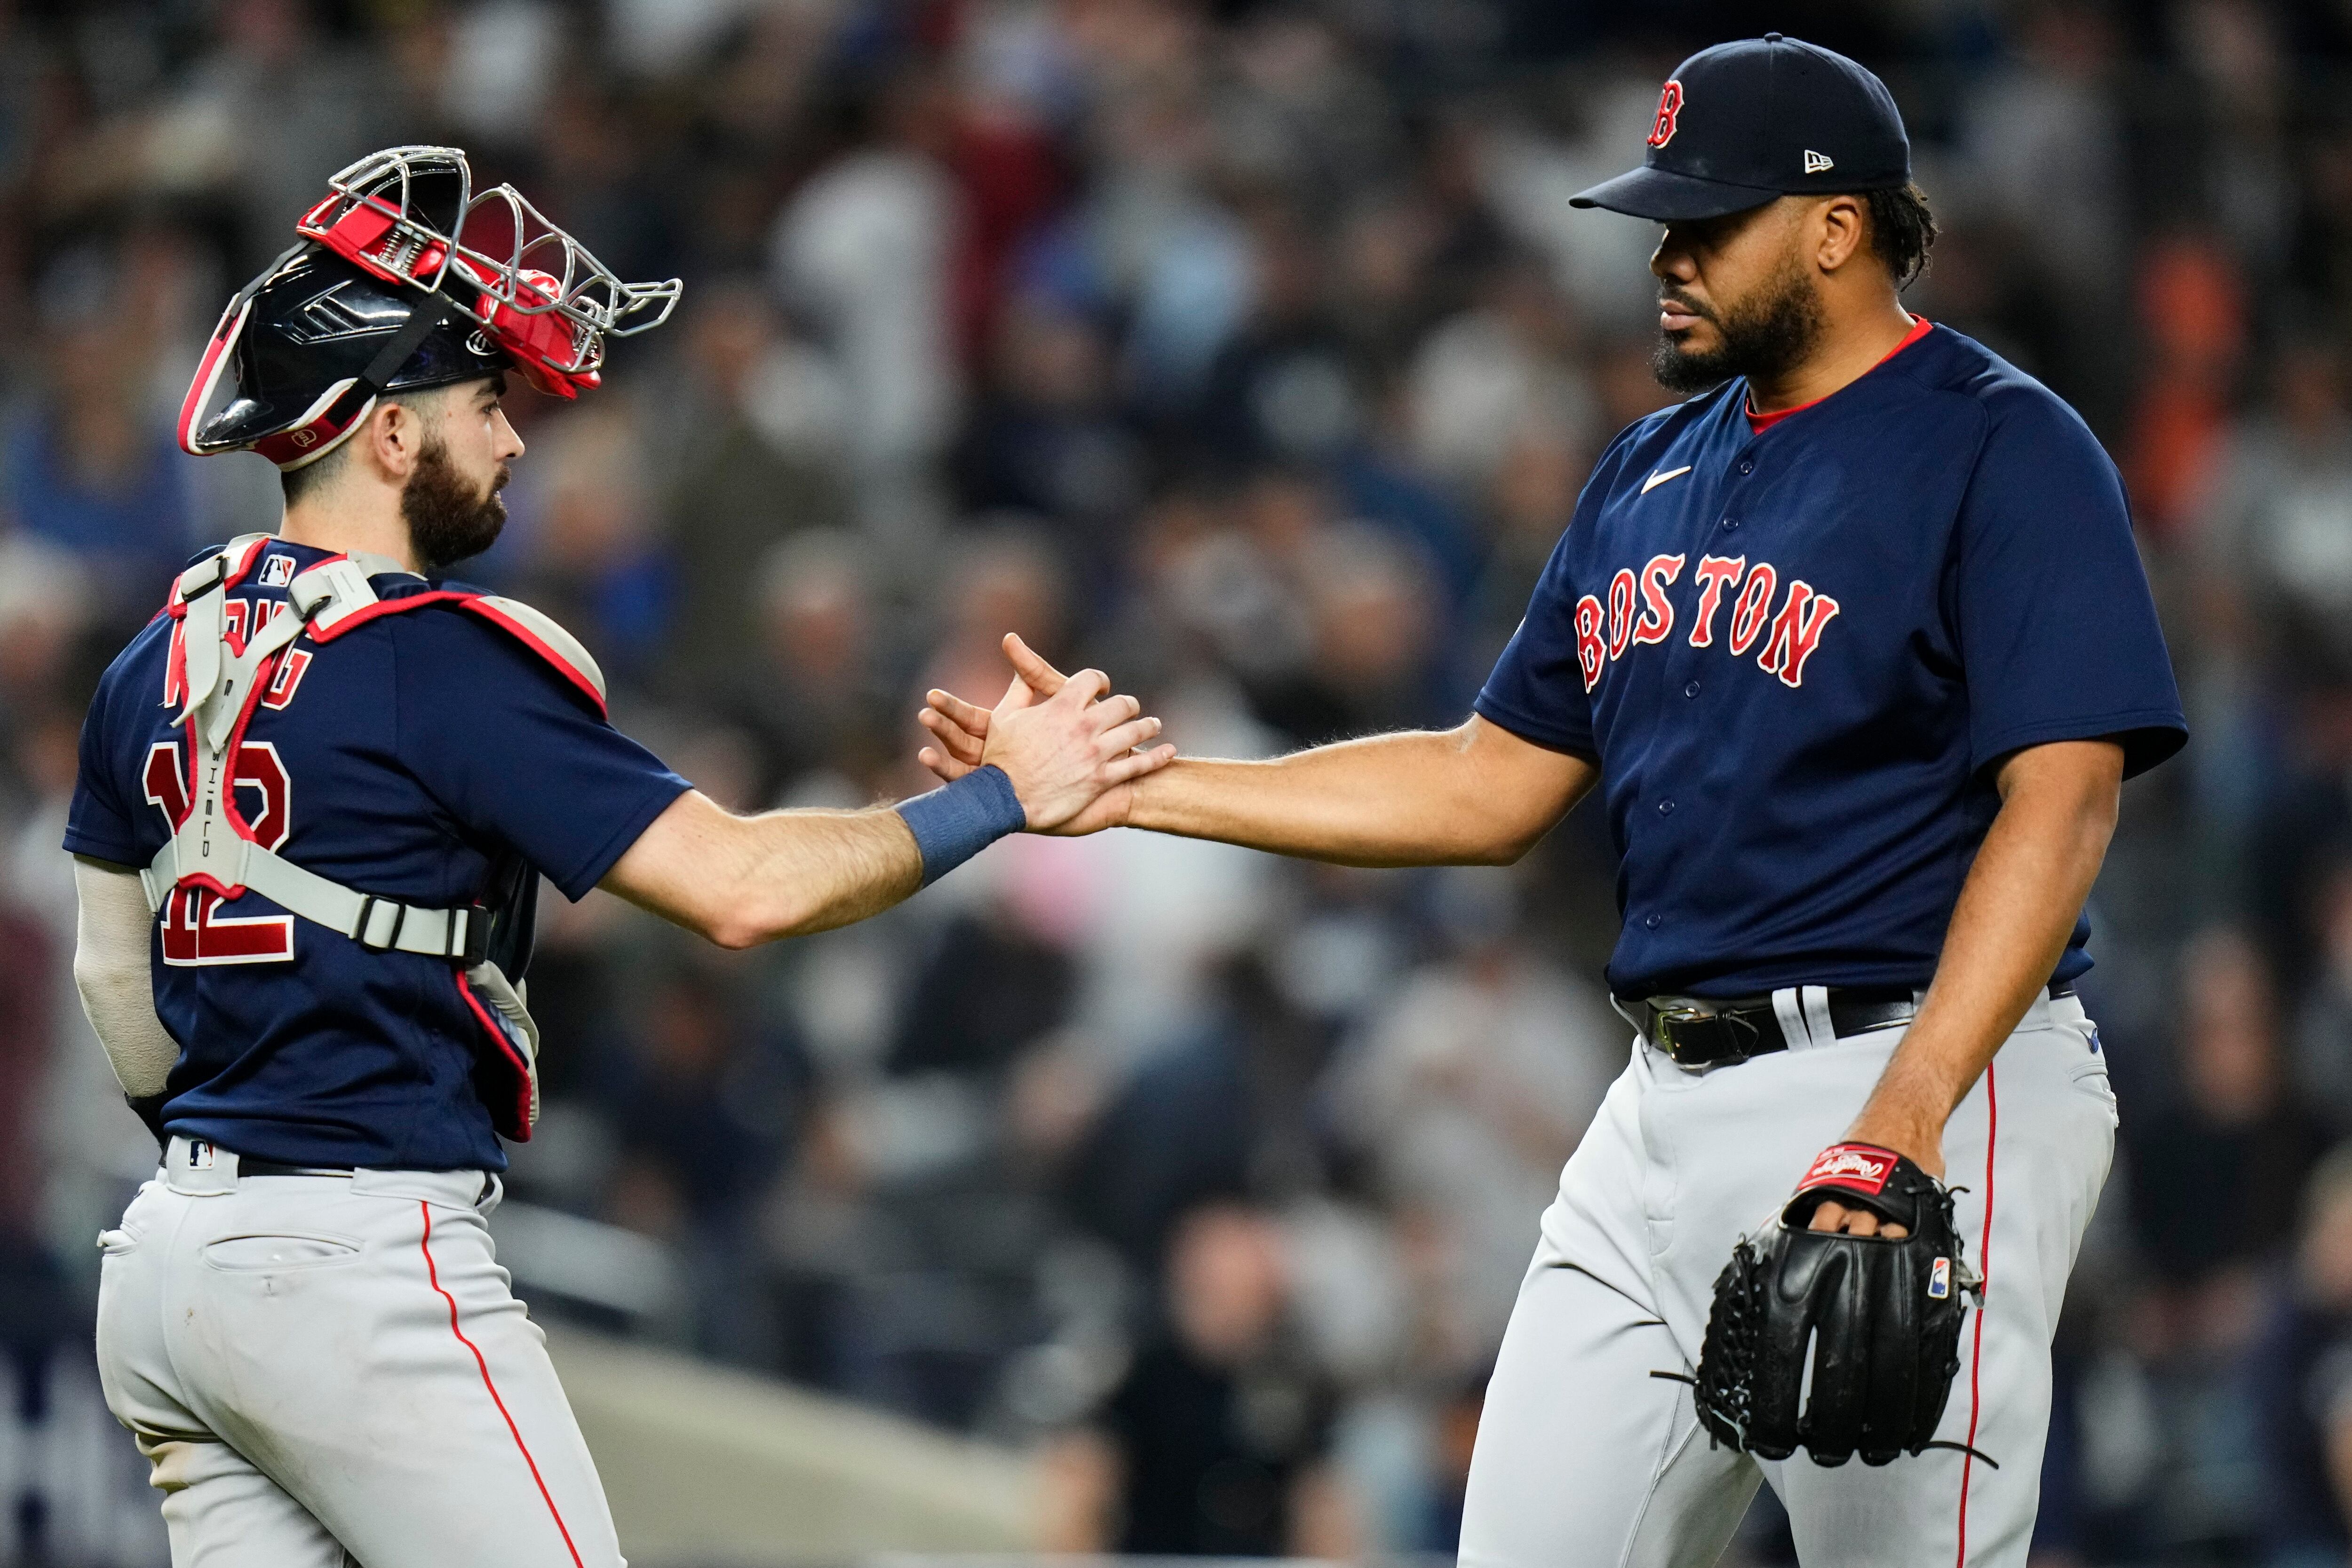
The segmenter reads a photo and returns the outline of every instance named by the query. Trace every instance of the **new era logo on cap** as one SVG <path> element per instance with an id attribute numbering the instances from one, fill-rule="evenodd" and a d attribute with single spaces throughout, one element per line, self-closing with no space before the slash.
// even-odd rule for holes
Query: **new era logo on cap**
<path id="1" fill-rule="evenodd" d="M 1803 168 L 1806 174 L 1816 174 L 1831 171 L 1834 166 L 1833 159 L 1814 150 L 1808 149 L 1803 152 Z"/>

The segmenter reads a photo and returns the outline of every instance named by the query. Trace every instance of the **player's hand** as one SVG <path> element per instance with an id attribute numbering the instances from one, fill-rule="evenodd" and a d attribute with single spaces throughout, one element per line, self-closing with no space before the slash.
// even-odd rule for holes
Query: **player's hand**
<path id="1" fill-rule="evenodd" d="M 1874 1094 L 1842 1141 L 1872 1145 L 1901 1154 L 1939 1181 L 1945 1175 L 1940 1122 L 1921 1111 L 1903 1103 L 1881 1103 L 1882 1095 Z M 1899 1222 L 1885 1221 L 1866 1208 L 1825 1201 L 1817 1208 L 1808 1228 L 1818 1231 L 1840 1231 L 1861 1236 L 1882 1235 L 1897 1239 L 1908 1233 Z"/>
<path id="2" fill-rule="evenodd" d="M 980 766 L 992 712 L 944 690 L 934 688 L 927 694 L 927 706 L 918 713 L 918 719 L 939 744 L 920 748 L 917 760 L 944 782 L 953 782 Z M 1007 694 L 1008 700 L 1016 693 L 1031 690 L 1016 677 Z"/>
<path id="3" fill-rule="evenodd" d="M 1061 683 L 1052 694 L 1040 693 L 1033 683 L 1017 678 L 987 717 L 973 766 L 994 765 L 1006 772 L 1026 812 L 1031 831 L 1068 833 L 1092 831 L 1124 819 L 1123 807 L 1101 808 L 1102 798 L 1173 759 L 1172 746 L 1139 749 L 1160 733 L 1160 720 L 1141 715 L 1139 700 L 1129 695 L 1108 696 L 1108 676 L 1089 669 Z"/>
<path id="4" fill-rule="evenodd" d="M 927 695 L 927 706 L 917 717 L 940 744 L 920 749 L 917 759 L 945 782 L 952 782 L 981 765 L 992 712 L 944 690 L 933 688 Z M 1001 645 L 1016 671 L 1003 701 L 1011 701 L 1025 691 L 1038 697 L 1051 697 L 1061 690 L 1066 679 L 1014 633 L 1007 633 Z"/>
<path id="5" fill-rule="evenodd" d="M 942 690 L 931 690 L 919 718 L 938 744 L 921 748 L 918 760 L 944 781 L 951 782 L 986 762 L 1004 765 L 990 746 L 1003 713 L 1045 705 L 1067 690 L 1070 681 L 1015 635 L 1008 634 L 1003 641 L 1004 652 L 1017 672 L 995 710 L 986 709 Z M 1133 780 L 1173 759 L 1175 747 L 1165 745 L 1148 753 L 1117 757 L 1109 766 L 1118 777 L 1091 800 L 1064 821 L 1044 821 L 1034 807 L 1030 808 L 1030 830 L 1076 837 L 1126 822 Z M 1137 719 L 1134 707 L 1098 716 L 1117 733 L 1141 723 L 1150 727 L 1135 744 L 1159 733 L 1159 720 Z M 1097 708 L 1135 703 L 1133 698 L 1120 697 L 1093 705 Z"/>
<path id="6" fill-rule="evenodd" d="M 1836 1202 L 1824 1200 L 1814 1211 L 1808 1229 L 1815 1231 L 1842 1231 L 1859 1236 L 1882 1235 L 1892 1240 L 1908 1235 L 1907 1228 L 1898 1222 L 1885 1220 L 1870 1209 L 1860 1207 L 1849 1208 Z"/>

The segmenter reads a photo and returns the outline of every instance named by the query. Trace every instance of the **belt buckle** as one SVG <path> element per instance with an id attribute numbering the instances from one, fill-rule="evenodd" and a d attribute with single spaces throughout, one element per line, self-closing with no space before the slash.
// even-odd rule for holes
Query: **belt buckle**
<path id="1" fill-rule="evenodd" d="M 1669 1005 L 1651 1004 L 1654 1040 L 1680 1071 L 1697 1074 L 1714 1067 L 1745 1062 L 1753 1055 L 1738 1038 L 1738 1031 L 1744 1029 L 1751 1042 L 1758 1033 L 1754 1025 L 1732 1011 L 1721 1010 L 1694 999 Z M 1685 1060 L 1680 1052 L 1685 1044 L 1696 1050 L 1701 1041 L 1679 1038 L 1685 1028 L 1696 1034 L 1700 1025 L 1710 1026 L 1718 1048 L 1713 1054 Z"/>

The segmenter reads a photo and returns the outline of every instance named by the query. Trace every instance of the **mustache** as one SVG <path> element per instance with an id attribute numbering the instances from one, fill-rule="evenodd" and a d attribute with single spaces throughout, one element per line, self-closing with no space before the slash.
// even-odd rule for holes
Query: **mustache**
<path id="1" fill-rule="evenodd" d="M 1659 294 L 1659 304 L 1663 307 L 1669 304 L 1703 320 L 1717 322 L 1717 317 L 1714 311 L 1678 289 L 1662 288 Z"/>

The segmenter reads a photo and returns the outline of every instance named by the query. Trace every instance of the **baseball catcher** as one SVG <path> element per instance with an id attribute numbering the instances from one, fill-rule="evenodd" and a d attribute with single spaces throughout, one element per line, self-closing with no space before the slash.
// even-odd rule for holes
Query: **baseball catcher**
<path id="1" fill-rule="evenodd" d="M 606 341 L 659 323 L 678 283 L 625 284 L 509 186 L 477 192 L 462 152 L 404 146 L 353 164 L 296 226 L 297 242 L 232 299 L 205 354 L 178 424 L 188 452 L 258 451 L 285 476 L 284 517 L 197 557 L 103 679 L 85 724 L 67 839 L 81 903 L 74 976 L 127 1096 L 163 1143 L 162 1167 L 103 1238 L 97 1353 L 107 1402 L 151 1461 L 176 1564 L 399 1568 L 484 1564 L 617 1568 L 619 1546 L 599 1479 L 541 1339 L 496 1261 L 485 1221 L 500 1199 L 505 1140 L 529 1139 L 538 1110 L 539 1032 L 526 1003 L 536 896 L 542 880 L 574 900 L 601 886 L 723 945 L 740 946 L 856 921 L 904 899 L 1004 833 L 1057 823 L 1168 754 L 1135 751 L 1159 727 L 1088 674 L 1064 702 L 1023 702 L 994 716 L 1003 743 L 970 779 L 890 809 L 732 815 L 609 723 L 604 678 L 585 647 L 543 613 L 443 575 L 499 537 L 509 466 L 524 450 L 500 405 L 509 372 L 565 399 L 600 384 Z"/>

